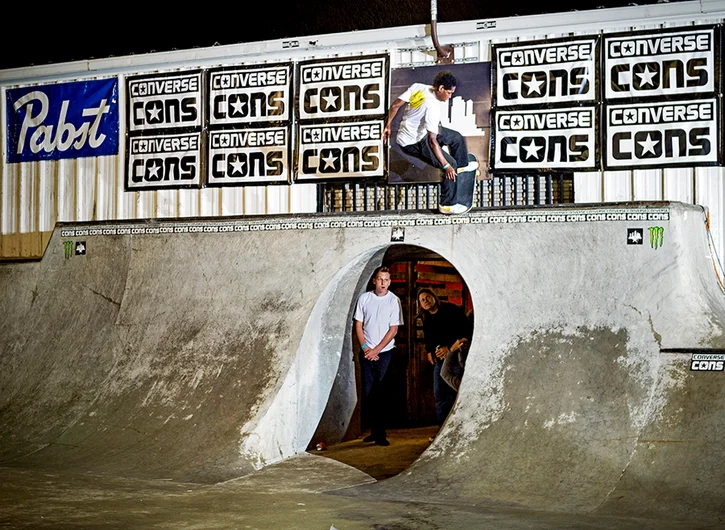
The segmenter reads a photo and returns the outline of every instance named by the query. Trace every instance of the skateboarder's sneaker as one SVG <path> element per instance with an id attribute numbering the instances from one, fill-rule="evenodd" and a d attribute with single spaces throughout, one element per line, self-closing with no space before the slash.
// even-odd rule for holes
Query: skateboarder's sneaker
<path id="1" fill-rule="evenodd" d="M 466 206 L 462 204 L 455 204 L 449 206 L 439 205 L 438 209 L 440 213 L 447 215 L 462 214 L 468 212 L 471 208 L 471 206 Z"/>
<path id="2" fill-rule="evenodd" d="M 471 171 L 475 171 L 478 169 L 479 165 L 477 161 L 475 160 L 471 160 L 466 166 L 457 169 L 457 173 L 462 173 Z"/>

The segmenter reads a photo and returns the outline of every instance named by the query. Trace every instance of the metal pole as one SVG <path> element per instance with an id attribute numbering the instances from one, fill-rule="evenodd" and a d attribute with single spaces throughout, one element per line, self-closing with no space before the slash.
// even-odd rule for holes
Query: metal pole
<path id="1" fill-rule="evenodd" d="M 437 0 L 431 0 L 431 36 L 437 55 L 436 60 L 436 64 L 449 64 L 453 63 L 454 57 L 454 49 L 452 45 L 442 46 L 439 43 L 437 33 Z"/>

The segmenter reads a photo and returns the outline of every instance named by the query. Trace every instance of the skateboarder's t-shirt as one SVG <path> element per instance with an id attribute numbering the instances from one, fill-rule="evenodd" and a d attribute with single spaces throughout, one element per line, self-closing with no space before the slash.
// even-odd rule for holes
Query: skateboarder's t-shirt
<path id="1" fill-rule="evenodd" d="M 436 97 L 432 86 L 421 83 L 414 83 L 398 98 L 408 103 L 405 110 L 396 139 L 398 144 L 402 146 L 413 145 L 425 137 L 429 131 L 438 134 L 440 121 L 441 103 Z"/>

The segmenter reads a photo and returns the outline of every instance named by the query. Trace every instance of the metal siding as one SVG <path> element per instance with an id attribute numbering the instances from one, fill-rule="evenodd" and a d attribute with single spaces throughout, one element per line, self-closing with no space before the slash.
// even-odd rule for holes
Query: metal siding
<path id="1" fill-rule="evenodd" d="M 118 76 L 121 129 L 119 156 L 6 165 L 6 115 L 2 113 L 2 160 L 0 164 L 0 257 L 41 256 L 43 249 L 36 235 L 51 232 L 56 221 L 76 221 L 176 217 L 216 216 L 314 212 L 317 206 L 317 191 L 314 183 L 282 186 L 124 192 L 125 166 L 125 92 L 123 88 L 126 76 L 146 72 L 235 64 L 298 60 L 337 56 L 391 52 L 391 67 L 433 65 L 436 57 L 425 25 L 316 36 L 312 41 L 303 36 L 292 40 L 318 43 L 309 47 L 285 48 L 284 41 L 270 41 L 150 54 L 135 57 L 111 58 L 0 71 L 1 94 L 4 102 L 6 87 L 112 75 Z M 724 0 L 704 0 L 700 2 L 682 2 L 490 20 L 496 25 L 479 30 L 477 20 L 438 24 L 440 42 L 455 44 L 457 61 L 491 61 L 491 43 L 700 24 L 723 23 Z M 576 173 L 573 179 L 576 203 L 587 203 L 641 200 L 672 200 L 703 204 L 710 209 L 713 234 L 718 252 L 723 252 L 723 210 L 725 169 L 721 168 L 678 169 Z"/>

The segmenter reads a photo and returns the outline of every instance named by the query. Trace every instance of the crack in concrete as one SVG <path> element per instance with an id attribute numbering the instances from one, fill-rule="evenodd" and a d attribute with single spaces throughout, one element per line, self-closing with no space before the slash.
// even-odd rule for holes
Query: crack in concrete
<path id="1" fill-rule="evenodd" d="M 121 303 L 116 301 L 105 295 L 87 286 L 85 286 L 88 290 L 100 297 L 113 304 L 120 308 Z"/>

